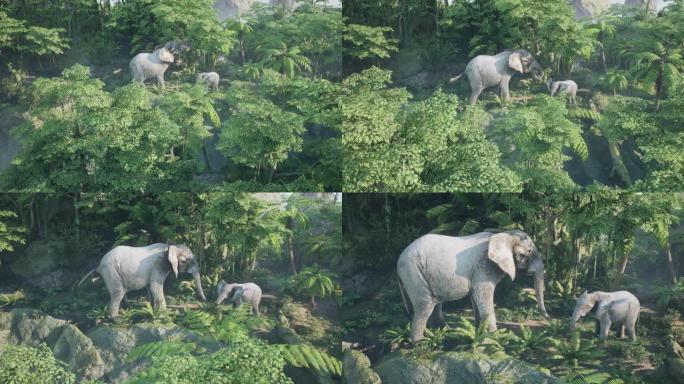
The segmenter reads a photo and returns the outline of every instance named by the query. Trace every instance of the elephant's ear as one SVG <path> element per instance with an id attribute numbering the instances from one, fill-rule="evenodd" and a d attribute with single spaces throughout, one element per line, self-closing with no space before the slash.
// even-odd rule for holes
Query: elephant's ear
<path id="1" fill-rule="evenodd" d="M 174 57 L 173 55 L 168 49 L 164 48 L 160 48 L 159 51 L 159 58 L 162 62 L 173 63 L 174 61 Z"/>
<path id="2" fill-rule="evenodd" d="M 170 245 L 168 251 L 168 259 L 171 265 L 175 275 L 177 278 L 178 272 L 178 249 L 175 245 Z"/>
<path id="3" fill-rule="evenodd" d="M 499 266 L 501 270 L 509 276 L 514 281 L 516 270 L 513 255 L 513 236 L 507 233 L 497 233 L 499 234 L 492 235 L 489 242 L 488 251 L 488 258 Z"/>
<path id="4" fill-rule="evenodd" d="M 510 67 L 516 71 L 523 73 L 523 67 L 520 58 L 520 54 L 516 52 L 510 54 L 508 59 L 508 63 L 509 67 Z"/>

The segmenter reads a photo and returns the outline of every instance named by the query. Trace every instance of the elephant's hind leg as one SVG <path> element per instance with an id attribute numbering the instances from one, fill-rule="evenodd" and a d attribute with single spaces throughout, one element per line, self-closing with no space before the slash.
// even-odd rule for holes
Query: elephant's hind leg
<path id="1" fill-rule="evenodd" d="M 619 333 L 618 337 L 621 339 L 624 339 L 625 337 L 625 326 L 624 324 L 620 324 L 618 329 Z"/>
<path id="2" fill-rule="evenodd" d="M 118 316 L 120 304 L 125 295 L 126 291 L 122 289 L 118 289 L 110 292 L 110 296 L 109 315 L 110 318 L 114 318 Z"/>
<path id="3" fill-rule="evenodd" d="M 483 90 L 483 87 L 478 85 L 479 86 L 472 86 L 471 84 L 471 93 L 470 102 L 471 106 L 474 106 Z"/>
<path id="4" fill-rule="evenodd" d="M 411 340 L 414 342 L 418 341 L 424 338 L 424 332 L 429 318 L 434 308 L 437 303 L 433 301 L 427 301 L 414 304 L 414 314 L 411 327 Z"/>
<path id="5" fill-rule="evenodd" d="M 440 303 L 435 306 L 432 316 L 433 325 L 434 324 L 439 327 L 446 326 L 446 322 L 442 309 L 442 303 Z"/>

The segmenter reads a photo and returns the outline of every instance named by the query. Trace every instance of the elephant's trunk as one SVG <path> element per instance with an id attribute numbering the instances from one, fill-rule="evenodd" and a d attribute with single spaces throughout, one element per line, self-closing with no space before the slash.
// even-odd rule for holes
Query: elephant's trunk
<path id="1" fill-rule="evenodd" d="M 193 279 L 199 295 L 202 301 L 206 301 L 206 298 L 203 292 L 200 275 L 198 271 L 192 273 Z"/>
<path id="2" fill-rule="evenodd" d="M 574 332 L 576 328 L 576 324 L 580 317 L 581 317 L 578 311 L 576 309 L 573 314 L 569 324 L 569 329 L 570 333 L 573 333 Z"/>
<path id="3" fill-rule="evenodd" d="M 546 310 L 544 302 L 544 268 L 538 268 L 534 273 L 534 287 L 537 300 L 538 309 L 543 316 L 548 319 L 550 318 Z"/>

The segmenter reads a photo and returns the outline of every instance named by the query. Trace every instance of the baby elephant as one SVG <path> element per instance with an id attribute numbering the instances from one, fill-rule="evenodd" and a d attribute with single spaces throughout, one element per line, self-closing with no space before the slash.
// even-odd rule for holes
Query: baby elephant
<path id="1" fill-rule="evenodd" d="M 576 93 L 578 89 L 577 85 L 574 81 L 570 80 L 558 81 L 554 81 L 551 78 L 547 83 L 547 87 L 550 91 L 550 96 L 554 96 L 557 92 L 560 94 L 568 94 L 573 104 L 576 105 Z"/>
<path id="2" fill-rule="evenodd" d="M 591 293 L 585 291 L 578 299 L 575 307 L 570 325 L 571 332 L 574 332 L 578 320 L 589 312 L 596 306 L 596 310 L 594 315 L 600 324 L 600 332 L 599 337 L 602 341 L 606 339 L 612 323 L 616 323 L 620 328 L 620 338 L 624 338 L 625 328 L 627 331 L 628 335 L 632 341 L 636 340 L 635 324 L 639 315 L 640 308 L 640 304 L 638 300 L 634 295 L 627 291 L 607 292 L 598 291 Z"/>
<path id="3" fill-rule="evenodd" d="M 232 303 L 234 307 L 240 306 L 244 300 L 250 303 L 252 307 L 252 315 L 259 316 L 259 305 L 262 295 L 261 287 L 253 283 L 236 284 L 238 283 L 227 284 L 225 281 L 221 280 L 217 287 L 217 291 L 218 297 L 216 303 L 219 304 L 227 299 L 229 303 Z"/>
<path id="4" fill-rule="evenodd" d="M 197 83 L 203 82 L 204 83 L 211 86 L 214 91 L 218 91 L 219 81 L 220 83 L 220 77 L 218 73 L 214 72 L 204 72 L 198 74 L 196 80 Z"/>

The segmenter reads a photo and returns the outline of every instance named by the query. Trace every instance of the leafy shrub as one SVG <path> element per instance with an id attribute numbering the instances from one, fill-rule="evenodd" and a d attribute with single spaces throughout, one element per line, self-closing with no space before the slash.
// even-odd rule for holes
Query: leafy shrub
<path id="1" fill-rule="evenodd" d="M 24 346 L 19 346 L 9 345 L 0 355 L 0 383 L 23 384 L 33 384 L 37 383 L 54 384 L 70 384 L 75 382 L 75 375 L 67 370 L 66 364 L 58 360 L 56 360 L 52 352 L 46 344 L 40 344 L 37 348 Z"/>
<path id="2" fill-rule="evenodd" d="M 291 277 L 288 281 L 288 286 L 295 292 L 300 294 L 309 296 L 312 304 L 315 305 L 314 297 L 321 297 L 321 298 L 332 295 L 335 290 L 333 279 L 337 277 L 336 275 L 320 268 L 304 268 L 296 275 Z"/>
<path id="3" fill-rule="evenodd" d="M 389 344 L 391 349 L 396 349 L 404 347 L 410 344 L 410 323 L 408 323 L 403 327 L 395 327 L 388 329 L 380 336 L 380 340 L 384 342 Z"/>
<path id="4" fill-rule="evenodd" d="M 472 322 L 460 316 L 454 329 L 449 330 L 448 337 L 464 343 L 457 349 L 470 351 L 475 354 L 482 354 L 495 357 L 501 357 L 505 356 L 504 346 L 508 344 L 513 336 L 508 330 L 500 329 L 490 333 L 487 328 L 487 321 L 482 321 L 480 325 L 476 327 Z"/>
<path id="5" fill-rule="evenodd" d="M 283 372 L 285 360 L 279 348 L 269 346 L 260 340 L 251 338 L 245 338 L 233 343 L 227 348 L 221 349 L 207 356 L 197 357 L 188 354 L 184 347 L 165 355 L 152 357 L 153 365 L 125 383 L 130 384 L 155 383 L 175 383 L 179 384 L 194 383 L 216 383 L 239 384 L 255 383 L 268 384 L 288 384 L 293 382 Z"/>
<path id="6" fill-rule="evenodd" d="M 579 362 L 588 363 L 601 357 L 602 353 L 597 347 L 594 340 L 584 340 L 579 338 L 579 332 L 574 332 L 570 340 L 567 340 L 556 344 L 556 352 L 551 357 L 551 359 L 562 361 L 562 364 L 576 369 L 581 363 Z"/>

